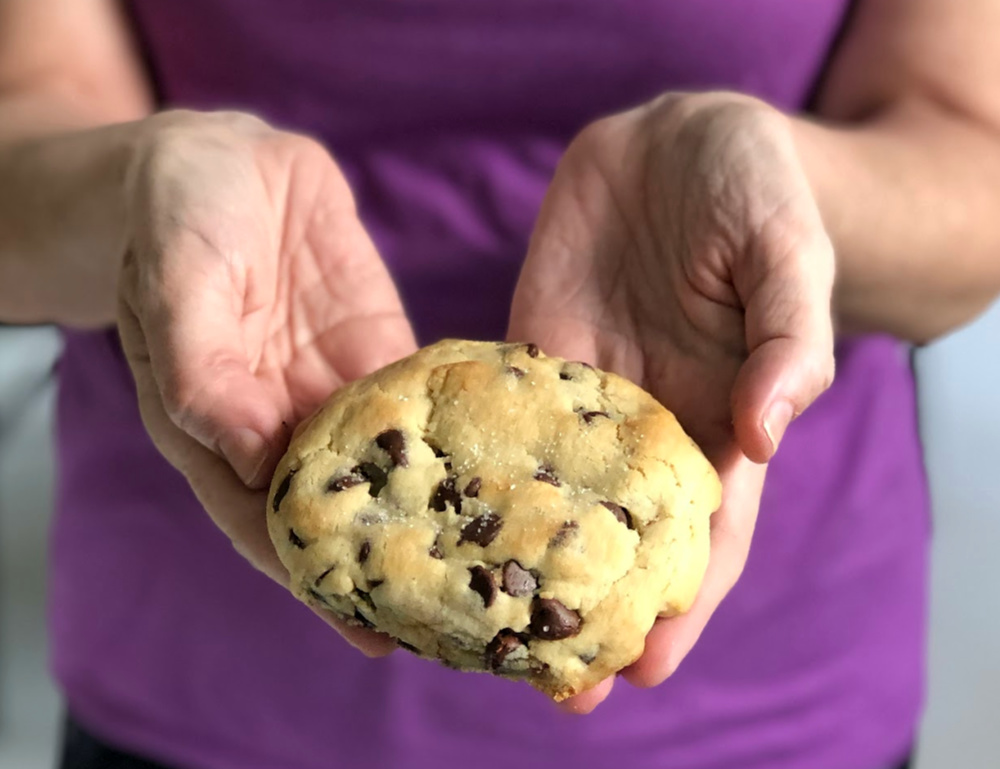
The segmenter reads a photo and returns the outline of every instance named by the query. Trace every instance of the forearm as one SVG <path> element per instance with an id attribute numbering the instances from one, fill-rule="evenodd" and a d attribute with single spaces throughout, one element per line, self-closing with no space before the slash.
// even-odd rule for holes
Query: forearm
<path id="1" fill-rule="evenodd" d="M 0 322 L 56 322 L 69 325 L 94 326 L 112 323 L 115 316 L 115 290 L 118 270 L 125 245 L 125 204 L 123 182 L 136 132 L 136 123 L 100 126 L 100 115 L 64 93 L 39 90 L 0 96 L 0 317 Z"/>
<path id="2" fill-rule="evenodd" d="M 833 306 L 841 329 L 846 332 L 883 331 L 917 343 L 925 343 L 975 318 L 1000 292 L 1000 152 L 1000 133 L 926 102 L 901 103 L 856 126 L 829 125 L 798 119 L 793 122 L 797 145 L 837 255 L 838 272 Z"/>

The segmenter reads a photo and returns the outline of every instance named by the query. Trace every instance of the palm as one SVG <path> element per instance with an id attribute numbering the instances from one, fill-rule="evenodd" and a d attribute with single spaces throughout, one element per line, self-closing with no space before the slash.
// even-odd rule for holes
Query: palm
<path id="1" fill-rule="evenodd" d="M 723 503 L 713 518 L 710 566 L 696 604 L 687 615 L 659 622 L 648 638 L 645 655 L 626 675 L 635 684 L 652 685 L 668 675 L 692 646 L 714 610 L 742 571 L 756 518 L 765 469 L 746 458 L 767 459 L 770 440 L 761 428 L 761 410 L 797 358 L 776 332 L 775 312 L 800 312 L 773 294 L 772 281 L 760 280 L 783 272 L 764 258 L 797 250 L 788 234 L 818 225 L 811 196 L 781 143 L 771 138 L 769 125 L 720 112 L 676 117 L 675 102 L 670 101 L 597 123 L 580 136 L 561 163 L 538 220 L 512 308 L 510 333 L 513 338 L 535 341 L 551 354 L 590 361 L 641 384 L 670 409 L 715 464 L 723 483 Z M 610 684 L 580 697 L 571 707 L 589 710 L 607 694 Z"/>
<path id="2" fill-rule="evenodd" d="M 512 334 L 533 336 L 547 350 L 571 357 L 591 360 L 640 384 L 671 409 L 702 446 L 717 451 L 733 440 L 730 395 L 746 350 L 742 308 L 718 298 L 727 287 L 707 288 L 696 284 L 687 265 L 690 252 L 701 249 L 711 235 L 686 226 L 668 189 L 651 190 L 647 177 L 650 148 L 639 144 L 625 125 L 604 126 L 584 144 L 574 146 L 560 167 L 536 227 L 530 255 L 523 270 L 512 314 Z M 663 221 L 679 221 L 683 227 L 664 233 Z"/>
<path id="3" fill-rule="evenodd" d="M 276 415 L 293 425 L 306 416 L 336 388 L 412 351 L 414 339 L 394 285 L 356 215 L 351 194 L 337 167 L 321 147 L 298 136 L 280 134 L 257 145 L 251 165 L 239 174 L 241 183 L 211 190 L 215 205 L 200 209 L 209 213 L 205 221 L 190 222 L 212 249 L 225 254 L 231 266 L 218 290 L 220 301 L 236 301 L 239 306 L 239 333 L 252 374 L 266 390 Z M 228 211 L 229 221 L 221 222 L 217 214 L 220 207 Z"/>

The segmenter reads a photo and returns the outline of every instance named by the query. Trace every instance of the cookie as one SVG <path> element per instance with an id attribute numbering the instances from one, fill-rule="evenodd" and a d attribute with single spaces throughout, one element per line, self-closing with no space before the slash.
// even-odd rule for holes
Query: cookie
<path id="1" fill-rule="evenodd" d="M 299 599 L 395 637 L 404 649 L 462 670 L 483 671 L 528 682 L 558 701 L 583 691 L 638 659 L 655 618 L 685 612 L 692 604 L 708 563 L 710 516 L 721 500 L 717 473 L 668 410 L 635 384 L 587 365 L 544 356 L 536 345 L 443 341 L 338 390 L 296 433 L 274 476 L 267 511 L 270 534 Z"/>

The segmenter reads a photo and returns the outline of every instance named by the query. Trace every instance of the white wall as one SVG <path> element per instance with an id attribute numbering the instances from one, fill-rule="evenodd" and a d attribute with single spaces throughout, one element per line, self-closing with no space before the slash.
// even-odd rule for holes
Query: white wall
<path id="1" fill-rule="evenodd" d="M 52 501 L 51 428 L 54 387 L 49 372 L 58 352 L 58 338 L 50 329 L 0 329 L 0 769 L 48 769 L 52 766 L 60 704 L 47 674 L 44 629 L 44 554 Z"/>
<path id="2" fill-rule="evenodd" d="M 922 732 L 918 769 L 994 769 L 1000 766 L 1000 302 L 974 325 L 918 353 L 917 363 L 923 435 L 934 510 L 934 528 L 930 660 L 930 700 Z"/>

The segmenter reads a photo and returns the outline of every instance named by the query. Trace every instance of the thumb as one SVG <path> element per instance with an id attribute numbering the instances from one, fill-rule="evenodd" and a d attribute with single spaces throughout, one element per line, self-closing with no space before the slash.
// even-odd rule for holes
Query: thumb
<path id="1" fill-rule="evenodd" d="M 834 374 L 833 333 L 831 310 L 834 264 L 831 245 L 819 227 L 816 235 L 795 239 L 790 247 L 779 248 L 769 243 L 768 251 L 749 261 L 749 273 L 743 281 L 736 279 L 736 287 L 746 308 L 745 321 L 748 357 L 739 370 L 732 392 L 732 413 L 736 440 L 746 456 L 755 462 L 766 462 L 773 456 L 790 422 L 807 408 L 832 382 Z"/>
<path id="2" fill-rule="evenodd" d="M 186 270 L 182 268 L 161 272 L 153 279 L 123 280 L 123 301 L 140 333 L 127 335 L 126 355 L 146 358 L 163 408 L 171 422 L 202 445 L 225 458 L 245 485 L 255 488 L 264 486 L 284 447 L 285 431 L 277 401 L 253 374 L 244 341 L 236 299 L 238 295 L 226 270 Z M 183 471 L 186 460 L 179 445 L 173 453 L 166 458 Z M 221 261 L 213 254 L 198 259 L 202 265 Z M 123 277 L 136 270 L 133 259 L 124 268 Z M 190 267 L 192 254 L 183 260 Z"/>

